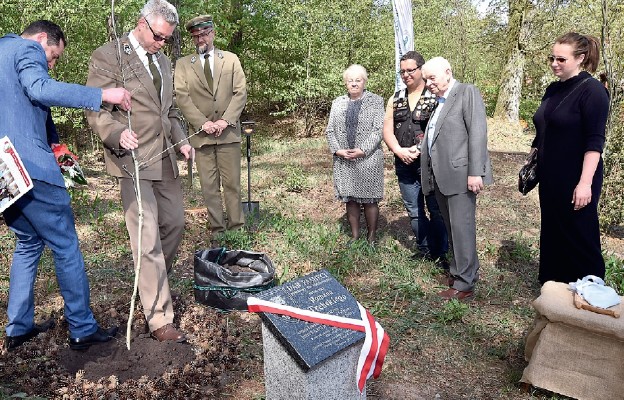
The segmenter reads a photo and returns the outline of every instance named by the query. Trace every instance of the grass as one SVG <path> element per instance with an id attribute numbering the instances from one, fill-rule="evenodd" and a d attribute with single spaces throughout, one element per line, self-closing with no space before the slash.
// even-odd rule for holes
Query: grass
<path id="1" fill-rule="evenodd" d="M 408 370 L 420 371 L 420 378 L 429 385 L 439 384 L 438 378 L 425 378 L 429 368 L 415 366 L 417 360 L 425 355 L 440 368 L 454 375 L 456 370 L 467 369 L 477 376 L 492 363 L 503 371 L 497 390 L 510 396 L 518 396 L 517 380 L 522 370 L 522 339 L 532 320 L 532 312 L 528 301 L 513 305 L 516 298 L 530 298 L 533 294 L 517 294 L 528 289 L 525 285 L 511 284 L 516 278 L 518 270 L 532 265 L 535 273 L 535 237 L 514 229 L 508 235 L 487 242 L 479 249 L 484 259 L 492 261 L 482 269 L 486 279 L 494 281 L 495 285 L 483 284 L 478 296 L 482 301 L 466 304 L 455 301 L 443 303 L 434 294 L 444 288 L 438 284 L 436 267 L 430 262 L 413 260 L 408 220 L 403 219 L 401 229 L 394 232 L 393 228 L 404 215 L 392 169 L 387 170 L 387 198 L 380 206 L 388 215 L 377 246 L 373 247 L 361 240 L 350 243 L 343 216 L 342 206 L 333 199 L 330 158 L 323 137 L 303 140 L 279 139 L 279 143 L 264 144 L 258 165 L 251 175 L 261 202 L 261 215 L 245 233 L 237 233 L 225 238 L 230 247 L 243 246 L 268 251 L 277 268 L 288 265 L 288 279 L 324 267 L 345 284 L 360 302 L 372 312 L 388 330 L 393 340 L 392 357 L 397 357 L 384 373 L 397 381 L 417 379 Z M 432 352 L 441 342 L 447 350 L 440 353 Z M 472 394 L 477 396 L 490 390 L 475 388 Z M 284 158 L 285 154 L 300 154 L 296 157 Z M 317 191 L 319 184 L 324 184 L 323 191 Z M 439 379 L 453 379 L 443 374 Z M 538 290 L 533 281 L 532 292 Z"/>
<path id="2" fill-rule="evenodd" d="M 252 200 L 260 202 L 260 214 L 247 222 L 244 230 L 226 233 L 218 239 L 227 247 L 266 252 L 273 262 L 281 282 L 324 268 L 333 274 L 382 324 L 391 337 L 391 348 L 381 379 L 371 387 L 371 394 L 383 399 L 402 398 L 401 388 L 411 389 L 425 398 L 510 399 L 563 399 L 551 393 L 536 390 L 526 393 L 517 385 L 524 366 L 524 339 L 533 321 L 531 302 L 538 294 L 537 272 L 539 207 L 534 193 L 524 198 L 516 192 L 514 175 L 522 160 L 492 153 L 497 183 L 479 196 L 477 222 L 481 279 L 474 300 L 468 303 L 441 301 L 435 293 L 445 288 L 438 281 L 441 273 L 432 262 L 412 259 L 413 244 L 409 221 L 401 202 L 391 157 L 386 160 L 385 197 L 380 204 L 381 214 L 378 244 L 372 247 L 362 240 L 350 242 L 343 205 L 334 200 L 331 161 L 324 136 L 303 139 L 270 131 L 277 126 L 259 124 L 252 148 Z M 108 296 L 128 296 L 132 286 L 132 259 L 118 194 L 112 179 L 101 174 L 101 164 L 90 178 L 91 187 L 73 193 L 73 205 L 91 285 L 93 302 L 106 302 Z M 208 247 L 212 239 L 208 233 L 205 218 L 200 214 L 187 213 L 186 231 L 170 286 L 187 296 L 192 296 L 192 268 L 194 251 Z M 8 286 L 8 268 L 13 240 L 6 227 L 0 227 L 0 305 L 5 309 Z M 606 247 L 607 281 L 624 290 L 624 266 L 621 250 L 612 243 Z M 51 258 L 45 254 L 38 280 L 38 305 L 59 293 L 51 282 L 53 275 Z M 186 210 L 201 207 L 202 200 L 197 176 L 191 188 L 187 185 L 185 163 L 180 162 Z M 253 354 L 260 352 L 260 343 L 248 342 Z M 257 357 L 246 357 L 247 362 L 259 362 Z M 243 182 L 247 181 L 247 171 L 243 164 Z M 522 137 L 517 147 L 526 145 L 526 138 Z M 499 143 L 509 146 L 505 136 Z M 243 199 L 248 197 L 243 183 Z M 3 314 L 0 324 L 7 322 Z"/>
<path id="3" fill-rule="evenodd" d="M 458 370 L 469 370 L 478 379 L 487 381 L 469 391 L 466 398 L 563 398 L 544 391 L 522 392 L 517 384 L 523 368 L 523 339 L 531 324 L 534 314 L 529 302 L 539 293 L 537 281 L 538 231 L 524 228 L 539 220 L 537 214 L 530 218 L 517 213 L 518 224 L 509 220 L 509 210 L 522 213 L 516 206 L 527 200 L 515 195 L 515 180 L 503 178 L 507 193 L 499 197 L 487 194 L 479 200 L 488 207 L 488 215 L 480 220 L 493 223 L 481 226 L 479 251 L 482 264 L 482 282 L 475 302 L 466 304 L 455 301 L 443 303 L 437 300 L 434 293 L 441 289 L 436 280 L 437 270 L 431 263 L 412 261 L 409 227 L 404 219 L 400 230 L 393 230 L 404 212 L 396 186 L 393 170 L 389 168 L 386 175 L 386 197 L 380 208 L 392 216 L 383 230 L 378 246 L 371 248 L 365 242 L 357 241 L 349 245 L 342 210 L 332 197 L 330 158 L 325 149 L 324 137 L 301 140 L 279 139 L 279 144 L 264 145 L 261 157 L 267 160 L 282 159 L 280 166 L 273 170 L 266 161 L 267 168 L 251 174 L 260 184 L 261 199 L 268 216 L 259 222 L 256 239 L 252 244 L 257 248 L 267 248 L 267 238 L 278 265 L 288 264 L 293 277 L 310 270 L 326 268 L 347 286 L 352 292 L 384 325 L 393 339 L 393 354 L 396 358 L 384 372 L 392 382 L 421 381 L 425 386 L 451 380 Z M 430 377 L 430 362 L 443 372 L 439 379 Z M 500 375 L 484 379 L 485 370 L 500 369 Z M 284 152 L 291 154 L 304 153 L 308 155 L 282 160 Z M 314 166 L 325 169 L 306 168 L 312 154 L 317 161 Z M 325 194 L 315 191 L 319 184 L 325 184 Z M 440 352 L 431 352 L 441 343 L 447 350 Z M 428 362 L 422 365 L 418 362 L 424 356 Z M 515 174 L 515 165 L 506 173 Z M 524 137 L 520 142 L 523 146 L 528 141 Z"/>

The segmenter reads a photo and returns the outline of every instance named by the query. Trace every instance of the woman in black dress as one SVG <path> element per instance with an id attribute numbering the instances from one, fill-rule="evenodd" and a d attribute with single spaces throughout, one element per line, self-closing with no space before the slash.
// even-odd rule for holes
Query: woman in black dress
<path id="1" fill-rule="evenodd" d="M 605 268 L 601 247 L 597 207 L 603 181 L 603 163 L 601 155 L 605 141 L 605 129 L 609 105 L 608 95 L 603 85 L 589 74 L 595 72 L 599 59 L 599 44 L 594 37 L 571 33 L 558 37 L 553 47 L 549 60 L 552 71 L 560 79 L 548 86 L 539 108 L 533 118 L 536 129 L 536 136 L 532 145 L 538 152 L 539 192 L 541 219 L 539 282 L 543 283 L 550 280 L 568 283 L 591 274 L 604 278 Z"/>

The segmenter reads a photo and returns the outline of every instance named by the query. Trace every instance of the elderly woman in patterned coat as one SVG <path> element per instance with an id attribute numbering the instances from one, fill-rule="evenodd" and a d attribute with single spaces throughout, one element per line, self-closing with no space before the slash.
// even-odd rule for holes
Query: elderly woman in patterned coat
<path id="1" fill-rule="evenodd" d="M 336 198 L 346 204 L 346 213 L 351 228 L 353 239 L 358 239 L 360 232 L 360 212 L 363 207 L 368 230 L 367 239 L 369 243 L 374 243 L 376 234 L 379 211 L 378 202 L 383 198 L 384 182 L 383 153 L 381 146 L 384 111 L 384 102 L 382 98 L 365 90 L 367 79 L 366 70 L 360 65 L 352 65 L 344 71 L 343 77 L 348 93 L 335 99 L 332 105 L 326 132 L 330 150 L 333 156 L 334 183 Z"/>

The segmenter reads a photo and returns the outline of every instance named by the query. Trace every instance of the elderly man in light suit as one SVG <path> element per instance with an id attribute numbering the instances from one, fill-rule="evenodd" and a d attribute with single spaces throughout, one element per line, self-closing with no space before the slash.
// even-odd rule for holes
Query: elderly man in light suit
<path id="1" fill-rule="evenodd" d="M 167 276 L 172 267 L 184 229 L 183 197 L 173 145 L 188 159 L 192 156 L 192 149 L 187 141 L 173 104 L 173 76 L 170 60 L 160 51 L 172 34 L 178 22 L 178 15 L 174 6 L 164 0 L 150 0 L 144 5 L 135 27 L 130 33 L 95 50 L 90 60 L 88 84 L 104 88 L 124 86 L 133 93 L 133 109 L 128 122 L 127 114 L 115 108 L 107 107 L 99 114 L 87 112 L 87 119 L 93 130 L 98 133 L 104 144 L 107 172 L 119 179 L 126 224 L 130 239 L 135 263 L 142 257 L 139 285 L 139 292 L 146 320 L 153 337 L 160 341 L 186 341 L 185 336 L 173 326 L 174 315 L 171 295 Z M 138 250 L 138 205 L 134 185 L 138 178 L 143 208 L 142 248 Z M 139 176 L 135 176 L 131 151 L 135 154 L 140 166 Z"/>
<path id="2" fill-rule="evenodd" d="M 67 42 L 61 28 L 50 21 L 40 20 L 30 24 L 21 35 L 8 34 L 0 39 L 0 98 L 4 99 L 0 112 L 0 132 L 11 140 L 32 180 L 33 188 L 3 212 L 4 219 L 17 238 L 10 273 L 5 349 L 12 350 L 53 326 L 53 319 L 42 325 L 34 324 L 34 290 L 38 263 L 45 246 L 49 246 L 53 254 L 58 284 L 65 304 L 64 317 L 69 326 L 70 335 L 69 344 L 72 349 L 84 349 L 93 344 L 110 340 L 117 333 L 117 328 L 104 329 L 99 327 L 90 308 L 90 291 L 68 195 L 60 169 L 50 148 L 46 126 L 53 129 L 49 106 L 58 106 L 99 110 L 103 102 L 118 104 L 125 108 L 130 108 L 130 93 L 121 88 L 105 90 L 54 81 L 48 74 L 64 51 Z M 58 141 L 55 132 L 50 131 L 50 140 Z"/>
<path id="3" fill-rule="evenodd" d="M 421 165 L 423 190 L 425 194 L 435 192 L 446 225 L 454 256 L 450 266 L 449 288 L 439 293 L 442 298 L 463 300 L 472 296 L 478 277 L 479 264 L 476 246 L 476 197 L 485 185 L 492 182 L 491 165 L 487 148 L 487 124 L 484 104 L 479 90 L 473 85 L 460 83 L 453 78 L 451 67 L 448 61 L 441 57 L 434 57 L 422 66 L 422 73 L 428 89 L 437 96 L 438 105 L 427 126 L 422 149 Z"/>
<path id="4" fill-rule="evenodd" d="M 201 130 L 199 134 L 190 137 L 190 142 L 196 151 L 196 159 L 204 200 L 207 207 L 209 223 L 213 234 L 241 228 L 245 222 L 242 209 L 240 184 L 241 174 L 241 139 L 240 116 L 244 108 L 247 96 L 246 79 L 239 60 L 235 54 L 214 47 L 215 29 L 212 15 L 201 15 L 190 20 L 185 26 L 191 35 L 198 53 L 177 60 L 174 80 L 177 103 L 189 125 L 190 135 Z M 221 185 L 228 219 L 226 224 L 223 213 L 220 189 Z"/>

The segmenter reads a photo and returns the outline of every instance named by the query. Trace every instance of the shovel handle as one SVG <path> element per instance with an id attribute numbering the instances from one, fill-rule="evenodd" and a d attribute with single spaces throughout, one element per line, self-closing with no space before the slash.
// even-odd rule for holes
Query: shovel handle
<path id="1" fill-rule="evenodd" d="M 250 142 L 251 135 L 250 133 L 246 133 L 246 153 L 248 163 L 251 157 L 251 147 L 250 149 L 251 140 Z"/>
<path id="2" fill-rule="evenodd" d="M 246 143 L 247 165 L 247 184 L 248 194 L 247 198 L 250 209 L 251 211 L 251 168 L 250 164 L 251 158 L 251 146 L 250 148 L 251 140 L 250 141 L 251 134 L 248 132 L 246 132 Z"/>

